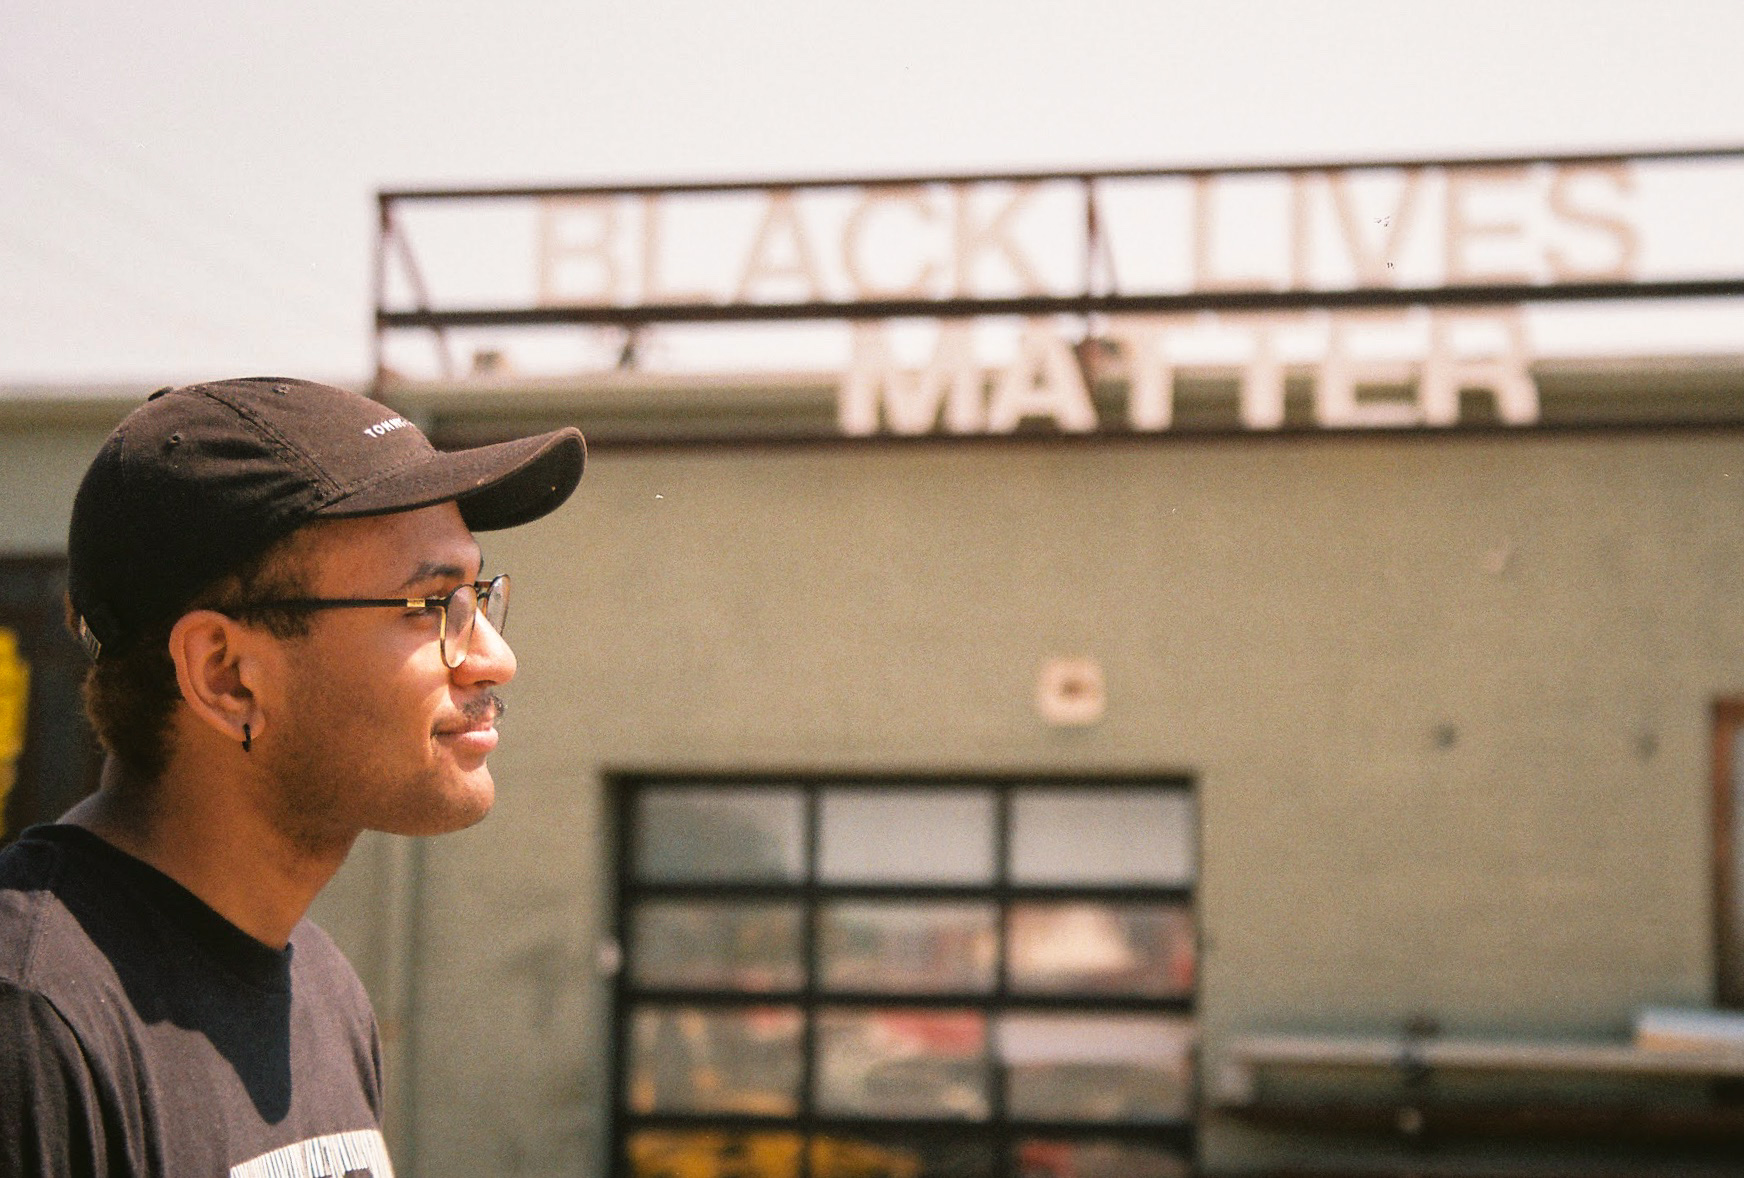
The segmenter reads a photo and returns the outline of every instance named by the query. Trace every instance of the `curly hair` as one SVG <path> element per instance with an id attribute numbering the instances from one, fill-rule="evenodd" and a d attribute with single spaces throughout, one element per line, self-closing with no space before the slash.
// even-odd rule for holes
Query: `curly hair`
<path id="1" fill-rule="evenodd" d="M 148 628 L 136 641 L 115 656 L 91 665 L 82 688 L 85 711 L 103 748 L 120 763 L 124 778 L 139 787 L 159 781 L 173 752 L 171 716 L 183 697 L 168 647 L 170 634 L 181 614 Z M 307 527 L 289 534 L 197 594 L 182 613 L 207 608 L 229 613 L 257 600 L 307 595 L 310 562 L 301 542 Z M 309 616 L 291 611 L 251 610 L 248 617 L 281 639 L 306 635 L 310 624 Z M 68 624 L 76 630 L 76 618 L 69 599 L 67 604 Z"/>

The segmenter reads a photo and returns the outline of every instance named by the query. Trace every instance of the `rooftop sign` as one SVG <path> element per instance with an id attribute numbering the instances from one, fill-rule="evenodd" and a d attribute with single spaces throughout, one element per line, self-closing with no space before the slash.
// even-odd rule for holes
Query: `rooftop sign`
<path id="1" fill-rule="evenodd" d="M 1529 427 L 1542 419 L 1532 364 L 1545 356 L 1628 350 L 1744 349 L 1744 149 L 1526 158 L 1296 164 L 1049 174 L 902 177 L 621 187 L 403 191 L 382 193 L 376 325 L 378 380 L 557 374 L 624 365 L 688 370 L 809 367 L 837 372 L 837 426 L 843 434 L 1158 431 L 1176 428 L 1176 392 L 1184 374 L 1234 382 L 1242 427 L 1273 430 L 1285 424 L 1286 388 L 1305 382 L 1315 425 L 1344 428 L 1456 425 L 1473 396 L 1488 400 L 1484 420 Z"/>

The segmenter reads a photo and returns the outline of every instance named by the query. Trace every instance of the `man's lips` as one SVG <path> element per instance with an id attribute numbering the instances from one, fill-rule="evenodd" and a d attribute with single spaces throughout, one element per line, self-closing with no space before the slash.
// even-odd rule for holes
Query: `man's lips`
<path id="1" fill-rule="evenodd" d="M 481 752 L 488 752 L 496 746 L 499 737 L 495 726 L 505 710 L 501 698 L 492 693 L 464 705 L 457 721 L 438 726 L 433 734 L 439 739 Z"/>
<path id="2" fill-rule="evenodd" d="M 470 752 L 482 754 L 492 751 L 497 745 L 499 736 L 493 724 L 487 724 L 483 726 L 445 731 L 440 730 L 435 734 L 439 740 Z"/>
<path id="3" fill-rule="evenodd" d="M 436 734 L 440 736 L 448 736 L 461 735 L 487 730 L 494 730 L 496 718 L 492 716 L 484 719 L 440 726 L 436 730 Z"/>

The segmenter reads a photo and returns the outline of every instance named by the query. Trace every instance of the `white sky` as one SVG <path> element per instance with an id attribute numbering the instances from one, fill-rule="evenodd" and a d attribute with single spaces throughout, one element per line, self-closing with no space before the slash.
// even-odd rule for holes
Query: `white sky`
<path id="1" fill-rule="evenodd" d="M 0 383 L 120 378 L 145 384 L 266 371 L 359 383 L 367 378 L 374 192 L 380 186 L 676 179 L 1075 167 L 1744 144 L 1744 5 L 1733 0 L 1407 3 L 1253 3 L 793 2 L 483 3 L 304 0 L 301 4 L 0 0 Z"/>

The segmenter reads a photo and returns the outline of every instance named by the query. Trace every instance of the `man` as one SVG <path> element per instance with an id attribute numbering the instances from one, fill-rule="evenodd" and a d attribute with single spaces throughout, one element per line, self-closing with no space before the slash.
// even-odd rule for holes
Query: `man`
<path id="1" fill-rule="evenodd" d="M 503 639 L 508 578 L 484 580 L 474 532 L 526 523 L 559 507 L 581 478 L 585 444 L 574 428 L 453 454 L 436 451 L 414 427 L 376 402 L 336 388 L 286 379 L 245 379 L 161 391 L 121 423 L 94 459 L 76 496 L 69 535 L 69 618 L 93 657 L 86 706 L 108 753 L 99 790 L 53 825 L 31 828 L 0 857 L 0 1175 L 392 1175 L 382 1140 L 379 1049 L 373 1015 L 354 972 L 305 913 L 363 829 L 422 835 L 464 828 L 484 817 L 495 789 L 486 762 L 516 660 Z"/>

